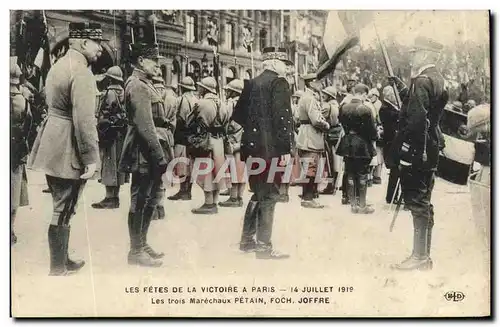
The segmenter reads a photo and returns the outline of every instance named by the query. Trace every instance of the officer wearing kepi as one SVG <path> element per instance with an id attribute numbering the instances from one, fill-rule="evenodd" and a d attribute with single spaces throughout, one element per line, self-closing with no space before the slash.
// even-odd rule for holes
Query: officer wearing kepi
<path id="1" fill-rule="evenodd" d="M 106 195 L 102 201 L 91 204 L 94 209 L 113 209 L 119 207 L 119 194 L 120 186 L 127 182 L 128 175 L 118 171 L 118 167 L 127 126 L 126 113 L 124 103 L 123 74 L 120 67 L 114 66 L 107 70 L 105 77 L 109 84 L 102 96 L 97 114 L 97 126 L 99 134 L 99 142 L 101 158 L 100 182 L 105 186 Z"/>
<path id="2" fill-rule="evenodd" d="M 74 213 L 78 199 L 88 179 L 95 174 L 99 159 L 98 139 L 95 116 L 97 91 L 95 78 L 88 66 L 99 58 L 102 52 L 101 42 L 102 38 L 101 25 L 93 23 L 69 23 L 69 51 L 51 67 L 46 80 L 46 97 L 48 108 L 48 118 L 39 133 L 33 147 L 29 164 L 32 168 L 44 170 L 53 201 L 53 213 L 48 232 L 49 247 L 51 260 L 50 275 L 66 275 L 72 271 L 77 271 L 84 265 L 84 261 L 73 261 L 68 258 L 68 247 L 70 232 L 70 219 Z"/>
<path id="3" fill-rule="evenodd" d="M 411 255 L 401 263 L 392 267 L 401 270 L 423 270 L 432 269 L 432 262 L 430 255 L 432 232 L 434 221 L 434 211 L 431 202 L 431 196 L 434 185 L 435 174 L 438 164 L 441 133 L 439 129 L 440 118 L 448 99 L 444 78 L 437 69 L 435 65 L 443 48 L 441 44 L 429 38 L 423 37 L 417 37 L 412 52 L 411 62 L 412 74 L 411 83 L 409 88 L 400 80 L 396 77 L 392 77 L 400 91 L 403 106 L 400 114 L 399 129 L 392 147 L 392 160 L 401 166 L 401 184 L 405 204 L 411 212 L 413 217 L 414 233 L 413 251 Z"/>
<path id="4" fill-rule="evenodd" d="M 130 240 L 130 250 L 128 256 L 128 264 L 135 265 L 157 267 L 162 265 L 161 259 L 164 255 L 153 250 L 146 240 L 150 224 L 157 205 L 157 200 L 156 196 L 160 189 L 163 175 L 167 168 L 167 161 L 155 128 L 153 113 L 162 109 L 163 99 L 152 83 L 152 79 L 159 68 L 158 59 L 160 58 L 158 45 L 146 43 L 131 44 L 131 58 L 134 69 L 132 74 L 127 80 L 125 86 L 125 101 L 129 123 L 120 162 L 120 169 L 124 172 L 132 173 L 131 186 L 131 204 L 128 215 L 128 224 Z"/>
<path id="5" fill-rule="evenodd" d="M 262 158 L 268 166 L 273 160 L 280 159 L 282 165 L 287 164 L 290 159 L 293 131 L 293 120 L 291 108 L 291 94 L 288 83 L 285 77 L 287 57 L 286 49 L 273 47 L 263 48 L 263 72 L 255 78 L 245 82 L 242 94 L 234 109 L 232 119 L 243 127 L 243 132 L 241 148 L 242 160 L 246 161 L 250 157 Z M 271 177 L 271 182 L 268 178 L 269 166 L 261 174 L 249 176 L 250 186 L 254 192 L 247 207 L 244 218 L 240 247 L 241 251 L 256 251 L 256 259 L 284 259 L 290 256 L 273 250 L 271 239 L 275 207 L 279 193 L 279 179 Z"/>

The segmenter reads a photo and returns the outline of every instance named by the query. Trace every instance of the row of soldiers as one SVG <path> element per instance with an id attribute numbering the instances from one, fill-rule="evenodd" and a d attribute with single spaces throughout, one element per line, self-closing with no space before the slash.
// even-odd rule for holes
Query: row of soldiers
<path id="1" fill-rule="evenodd" d="M 343 189 L 354 213 L 370 213 L 374 210 L 365 202 L 371 162 L 376 155 L 375 143 L 380 135 L 375 123 L 376 115 L 367 101 L 369 90 L 366 85 L 357 84 L 338 106 L 333 102 L 334 89 L 323 89 L 315 78 L 306 78 L 307 89 L 298 101 L 294 124 L 290 87 L 285 76 L 291 64 L 284 49 L 271 47 L 263 49 L 264 72 L 255 78 L 244 82 L 234 81 L 227 86 L 227 104 L 219 99 L 215 78 L 207 77 L 196 83 L 187 77 L 179 85 L 182 95 L 178 98 L 169 90 L 153 80 L 159 75 L 159 50 L 157 44 L 137 43 L 131 45 L 131 61 L 135 69 L 122 88 L 123 77 L 117 66 L 108 70 L 109 86 L 97 102 L 95 78 L 87 67 L 101 56 L 102 29 L 98 23 L 70 23 L 69 51 L 50 69 L 46 82 L 48 115 L 35 140 L 28 163 L 30 168 L 44 171 L 53 198 L 53 215 L 48 231 L 52 275 L 64 275 L 82 268 L 84 261 L 69 259 L 68 252 L 70 221 L 87 180 L 99 172 L 101 182 L 106 186 L 106 198 L 92 205 L 96 208 L 114 208 L 119 206 L 118 194 L 120 185 L 131 179 L 131 203 L 128 215 L 130 245 L 128 264 L 161 267 L 164 254 L 153 250 L 146 240 L 152 219 L 164 216 L 163 199 L 165 192 L 163 177 L 173 158 L 184 158 L 183 165 L 176 165 L 176 174 L 183 179 L 180 189 L 171 199 L 191 199 L 192 165 L 194 158 L 210 159 L 213 165 L 209 172 L 196 178 L 204 193 L 204 204 L 192 212 L 196 214 L 217 214 L 219 192 L 232 184 L 230 200 L 222 203 L 227 206 L 241 206 L 245 179 L 238 173 L 230 179 L 215 179 L 228 155 L 237 161 L 236 170 L 242 170 L 247 159 L 254 157 L 263 159 L 267 166 L 261 174 L 249 176 L 250 189 L 254 192 L 246 208 L 240 245 L 240 250 L 255 252 L 258 259 L 281 259 L 289 257 L 274 250 L 271 241 L 274 210 L 283 180 L 268 181 L 267 176 L 273 159 L 278 158 L 281 165 L 286 165 L 293 156 L 308 160 L 306 171 L 307 182 L 302 184 L 302 206 L 308 208 L 322 208 L 315 200 L 319 191 L 316 176 L 325 148 L 325 137 L 330 158 L 342 157 L 344 162 Z M 428 222 L 432 220 L 432 207 L 429 203 L 435 165 L 434 146 L 439 144 L 432 133 L 425 132 L 432 137 L 422 153 L 429 156 L 430 167 L 426 158 L 423 167 L 420 148 L 420 134 L 403 134 L 394 148 L 407 153 L 409 144 L 411 156 L 399 155 L 400 161 L 410 165 L 401 174 L 404 198 L 416 221 L 414 254 L 398 267 L 402 269 L 427 268 L 432 265 L 426 246 L 430 247 Z M 392 79 L 410 107 L 399 115 L 405 125 L 415 123 L 403 114 L 412 115 L 421 94 L 414 90 L 421 86 L 412 82 L 410 90 L 398 79 Z M 429 104 L 431 129 L 437 126 L 439 111 L 442 111 L 440 89 L 431 95 L 437 99 Z M 434 53 L 437 46 L 424 39 L 417 51 Z M 422 62 L 420 66 L 427 74 L 424 81 L 442 78 Z M 425 178 L 425 188 L 413 189 L 420 175 Z M 325 98 L 326 111 L 321 107 L 319 99 L 321 93 L 331 98 Z M 398 128 L 404 131 L 409 129 L 400 122 Z M 333 178 L 335 169 L 328 171 Z"/>

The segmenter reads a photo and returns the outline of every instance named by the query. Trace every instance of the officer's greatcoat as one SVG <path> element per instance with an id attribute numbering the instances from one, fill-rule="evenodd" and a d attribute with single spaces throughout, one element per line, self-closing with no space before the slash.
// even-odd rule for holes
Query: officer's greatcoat
<path id="1" fill-rule="evenodd" d="M 31 154 L 29 164 L 31 168 L 44 171 L 47 175 L 67 179 L 79 179 L 87 164 L 95 163 L 99 166 L 99 154 L 95 112 L 97 101 L 97 93 L 95 77 L 88 67 L 88 63 L 84 55 L 71 48 L 49 71 L 46 82 L 46 99 L 48 107 L 48 118 L 37 136 Z"/>

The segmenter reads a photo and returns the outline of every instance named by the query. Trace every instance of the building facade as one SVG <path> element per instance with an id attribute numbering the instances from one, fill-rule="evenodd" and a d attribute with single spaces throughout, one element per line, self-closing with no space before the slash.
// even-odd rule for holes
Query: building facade
<path id="1" fill-rule="evenodd" d="M 197 81 L 206 76 L 213 75 L 214 67 L 214 49 L 218 50 L 222 83 L 225 84 L 234 78 L 249 79 L 261 71 L 261 50 L 267 46 L 284 46 L 290 49 L 290 59 L 297 59 L 294 50 L 298 51 L 297 69 L 301 74 L 312 69 L 308 65 L 319 51 L 326 15 L 326 11 L 232 10 L 56 10 L 33 11 L 11 11 L 11 55 L 16 55 L 21 50 L 19 39 L 23 33 L 23 29 L 32 26 L 31 22 L 45 19 L 47 23 L 51 57 L 52 61 L 65 54 L 68 47 L 68 26 L 70 22 L 92 21 L 102 24 L 104 37 L 108 40 L 102 42 L 104 50 L 101 58 L 92 68 L 95 74 L 99 74 L 113 65 L 120 65 L 127 76 L 131 70 L 128 58 L 129 54 L 129 44 L 140 41 L 154 41 L 159 44 L 160 52 L 165 58 L 160 61 L 163 76 L 167 84 L 177 84 L 183 76 L 191 76 Z M 219 44 L 216 48 L 211 45 L 207 36 L 210 31 Z"/>

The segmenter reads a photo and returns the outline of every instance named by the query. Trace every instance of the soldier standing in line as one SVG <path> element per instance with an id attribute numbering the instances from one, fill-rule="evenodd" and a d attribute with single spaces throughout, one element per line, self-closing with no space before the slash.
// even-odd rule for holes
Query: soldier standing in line
<path id="1" fill-rule="evenodd" d="M 153 103 L 152 107 L 153 111 L 152 114 L 158 138 L 164 152 L 167 163 L 174 159 L 174 133 L 176 124 L 177 106 L 176 108 L 177 100 L 165 87 L 163 79 L 160 75 L 153 77 L 153 84 L 160 94 L 163 101 L 158 103 Z M 165 217 L 164 201 L 166 189 L 162 178 L 160 186 L 156 195 L 157 204 L 155 214 L 153 215 L 153 219 L 164 219 Z"/>
<path id="2" fill-rule="evenodd" d="M 292 107 L 293 125 L 293 139 L 294 139 L 292 151 L 292 161 L 293 159 L 292 175 L 290 183 L 291 187 L 296 185 L 295 180 L 299 179 L 300 175 L 300 159 L 297 152 L 297 146 L 296 148 L 298 134 L 300 125 L 298 106 L 298 103 L 305 92 L 301 90 L 298 90 L 293 93 L 291 103 Z"/>
<path id="3" fill-rule="evenodd" d="M 227 201 L 218 203 L 222 207 L 239 207 L 243 206 L 243 200 L 242 198 L 245 186 L 244 172 L 246 163 L 241 160 L 241 139 L 243 132 L 243 128 L 233 120 L 230 121 L 227 127 L 227 139 L 225 148 L 226 158 L 233 158 L 236 170 L 237 171 L 230 171 L 231 175 L 232 185 L 230 189 L 230 197 Z M 231 117 L 235 106 L 242 92 L 244 84 L 242 80 L 235 79 L 225 86 L 227 103 L 228 116 Z"/>
<path id="4" fill-rule="evenodd" d="M 123 74 L 120 67 L 114 66 L 107 70 L 105 77 L 108 81 L 108 85 L 105 92 L 103 92 L 97 114 L 97 126 L 99 133 L 100 156 L 101 160 L 100 181 L 105 187 L 106 193 L 105 197 L 102 201 L 91 204 L 94 209 L 110 209 L 119 208 L 119 196 L 120 186 L 128 181 L 128 174 L 120 172 L 118 168 L 125 135 L 127 126 L 126 110 L 124 104 Z"/>
<path id="5" fill-rule="evenodd" d="M 275 206 L 279 195 L 279 184 L 275 176 L 268 176 L 270 165 L 273 159 L 279 159 L 282 165 L 289 164 L 293 132 L 293 120 L 290 101 L 291 95 L 288 82 L 285 78 L 286 62 L 290 63 L 287 57 L 286 49 L 271 47 L 263 48 L 263 72 L 256 78 L 246 81 L 242 94 L 234 109 L 232 118 L 243 127 L 242 146 L 242 160 L 246 161 L 250 157 L 263 159 L 269 166 L 261 174 L 249 176 L 249 182 L 254 192 L 246 209 L 240 245 L 240 251 L 256 251 L 256 259 L 285 259 L 290 256 L 274 251 L 271 240 Z M 271 183 L 268 177 L 272 177 Z"/>
<path id="6" fill-rule="evenodd" d="M 319 83 L 310 82 L 309 87 L 301 98 L 298 105 L 300 124 L 297 142 L 298 153 L 300 158 L 307 158 L 312 162 L 305 162 L 308 166 L 306 172 L 308 182 L 303 185 L 303 189 L 301 205 L 306 208 L 310 208 L 319 209 L 325 207 L 314 200 L 317 190 L 316 176 L 319 165 L 321 161 L 322 153 L 325 149 L 324 132 L 328 131 L 330 126 L 323 116 L 320 106 L 319 99 L 319 92 L 321 91 Z M 305 79 L 310 80 L 315 79 L 315 76 L 310 79 L 308 75 Z"/>
<path id="7" fill-rule="evenodd" d="M 125 86 L 125 101 L 129 123 L 120 162 L 120 170 L 132 174 L 131 187 L 131 203 L 128 215 L 128 225 L 130 240 L 130 250 L 128 256 L 128 264 L 135 265 L 157 267 L 163 265 L 160 259 L 165 255 L 153 250 L 147 241 L 147 235 L 157 204 L 156 196 L 160 191 L 162 176 L 165 172 L 168 164 L 155 127 L 154 114 L 163 111 L 163 99 L 152 83 L 152 79 L 159 68 L 158 59 L 160 58 L 158 45 L 146 43 L 131 44 L 131 58 L 134 69 L 131 76 L 127 80 Z"/>
<path id="8" fill-rule="evenodd" d="M 195 214 L 214 214 L 218 212 L 217 207 L 219 194 L 219 190 L 227 188 L 227 181 L 223 178 L 219 181 L 214 180 L 225 161 L 224 150 L 224 143 L 225 127 L 228 123 L 230 119 L 227 109 L 221 103 L 216 91 L 217 83 L 213 77 L 205 77 L 199 82 L 197 82 L 200 99 L 194 109 L 191 126 L 203 132 L 200 134 L 191 134 L 196 137 L 203 135 L 202 146 L 200 146 L 191 141 L 188 147 L 188 153 L 191 152 L 195 158 L 210 158 L 213 164 L 212 171 L 202 176 L 198 177 L 197 183 L 203 189 L 205 197 L 204 203 L 201 207 L 191 210 Z"/>
<path id="9" fill-rule="evenodd" d="M 402 190 L 405 204 L 411 212 L 413 217 L 414 233 L 413 251 L 411 255 L 401 263 L 392 267 L 399 270 L 423 270 L 432 269 L 433 264 L 430 256 L 432 233 L 434 222 L 434 212 L 431 197 L 434 185 L 435 173 L 437 169 L 442 136 L 439 127 L 440 120 L 445 106 L 448 100 L 448 94 L 444 86 L 444 79 L 437 69 L 435 64 L 438 60 L 443 46 L 434 40 L 424 37 L 417 37 L 411 53 L 412 80 L 409 88 L 400 80 L 396 77 L 391 77 L 400 91 L 403 104 L 400 115 L 398 132 L 394 140 L 392 156 L 393 163 L 401 166 L 400 172 Z"/>
<path id="10" fill-rule="evenodd" d="M 66 275 L 70 272 L 78 271 L 84 266 L 84 261 L 73 261 L 68 258 L 68 246 L 70 234 L 70 219 L 75 212 L 76 205 L 86 183 L 96 172 L 99 159 L 98 139 L 95 114 L 96 110 L 96 83 L 95 78 L 88 66 L 99 58 L 102 52 L 101 42 L 102 38 L 101 25 L 93 23 L 69 23 L 69 51 L 51 67 L 46 80 L 46 94 L 48 109 L 48 118 L 45 125 L 41 128 L 34 145 L 30 158 L 29 166 L 45 172 L 53 200 L 53 213 L 48 232 L 50 255 L 50 275 Z"/>
<path id="11" fill-rule="evenodd" d="M 366 106 L 366 97 L 369 90 L 367 86 L 363 84 L 357 84 L 354 88 L 354 95 L 350 103 L 344 105 L 340 114 L 339 119 L 344 129 L 345 133 L 340 142 L 336 153 L 344 158 L 345 168 L 345 173 L 347 176 L 347 189 L 352 213 L 372 214 L 375 210 L 366 203 L 367 193 L 367 182 L 370 162 L 375 154 L 375 149 L 373 143 L 377 138 L 377 131 L 375 127 L 374 117 L 370 108 Z"/>
<path id="12" fill-rule="evenodd" d="M 337 93 L 335 87 L 330 86 L 322 89 L 323 102 L 323 106 L 322 110 L 323 116 L 330 126 L 329 130 L 325 134 L 326 152 L 328 156 L 329 166 L 329 178 L 333 178 L 333 181 L 328 183 L 327 187 L 320 194 L 335 194 L 337 182 L 336 181 L 342 165 L 342 158 L 335 153 L 341 138 L 343 130 L 339 120 L 339 105 L 336 100 L 336 95 Z"/>
<path id="13" fill-rule="evenodd" d="M 27 177 L 25 163 L 29 153 L 28 138 L 32 123 L 32 116 L 28 100 L 21 94 L 20 87 L 20 78 L 22 74 L 20 67 L 16 64 L 15 57 L 11 59 L 10 70 L 10 98 L 11 140 L 10 145 L 11 167 L 10 171 L 11 187 L 11 207 L 10 211 L 11 219 L 11 245 L 17 243 L 17 238 L 14 231 L 14 223 L 16 214 L 18 207 L 26 206 L 29 204 L 27 184 Z"/>
<path id="14" fill-rule="evenodd" d="M 199 100 L 195 94 L 196 89 L 195 84 L 191 77 L 188 76 L 183 78 L 179 84 L 182 94 L 177 100 L 178 101 L 176 105 L 177 109 L 176 123 L 176 127 L 174 135 L 175 146 L 174 147 L 174 153 L 176 158 L 187 158 L 191 163 L 191 159 L 187 153 L 187 147 L 189 144 L 187 140 L 188 128 L 192 118 L 192 114 L 196 103 Z M 191 191 L 192 187 L 191 174 L 191 164 L 181 163 L 177 163 L 175 168 L 177 176 L 180 179 L 186 178 L 183 182 L 181 182 L 179 191 L 175 194 L 167 198 L 170 200 L 191 200 Z"/>

